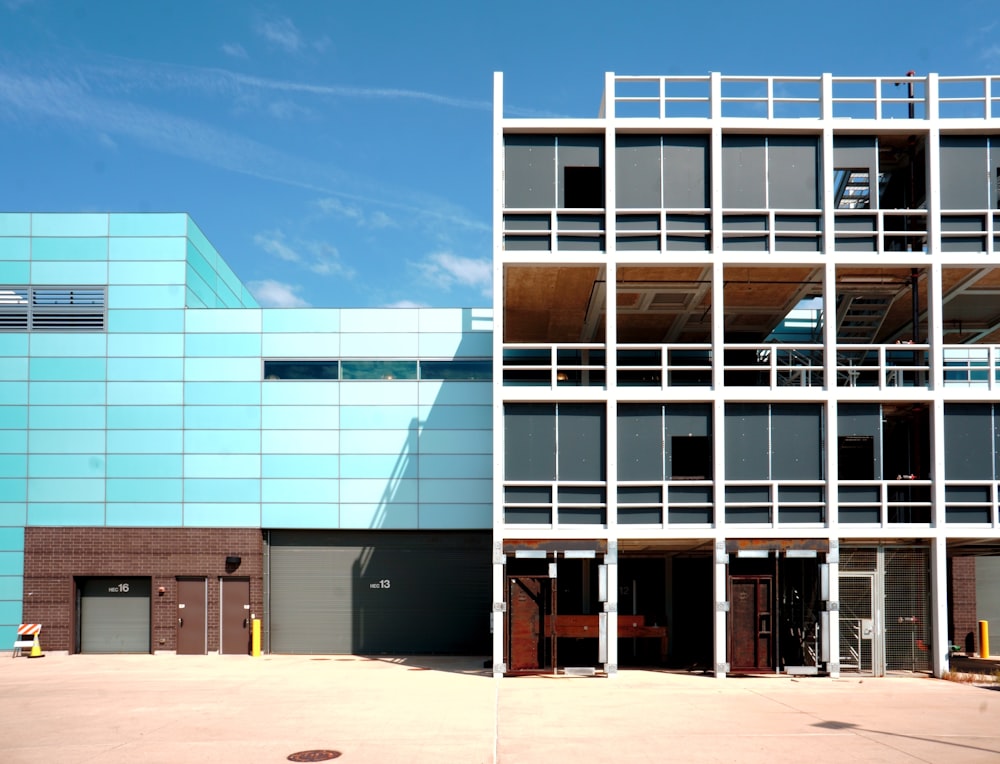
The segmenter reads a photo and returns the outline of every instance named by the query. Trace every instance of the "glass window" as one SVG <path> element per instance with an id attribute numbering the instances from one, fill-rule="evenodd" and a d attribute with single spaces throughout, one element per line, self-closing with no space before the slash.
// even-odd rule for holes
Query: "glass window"
<path id="1" fill-rule="evenodd" d="M 470 360 L 420 361 L 420 379 L 425 380 L 451 380 L 474 381 L 490 381 L 492 377 L 492 361 L 488 359 Z"/>
<path id="2" fill-rule="evenodd" d="M 264 380 L 335 380 L 339 379 L 338 362 L 334 360 L 264 360 Z"/>
<path id="3" fill-rule="evenodd" d="M 417 362 L 413 360 L 378 361 L 342 360 L 341 365 L 342 379 L 347 380 L 389 380 L 400 379 L 411 380 L 417 378 Z"/>

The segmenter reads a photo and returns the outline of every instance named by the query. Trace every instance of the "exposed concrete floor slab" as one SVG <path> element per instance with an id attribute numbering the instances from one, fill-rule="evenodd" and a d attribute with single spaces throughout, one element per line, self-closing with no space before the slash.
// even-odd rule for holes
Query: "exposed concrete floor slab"
<path id="1" fill-rule="evenodd" d="M 921 677 L 855 678 L 764 677 L 715 679 L 698 674 L 622 670 L 616 678 L 530 676 L 496 680 L 473 658 L 366 658 L 347 656 L 111 656 L 50 654 L 33 660 L 0 654 L 0 690 L 5 700 L 0 722 L 0 762 L 280 762 L 299 750 L 326 749 L 341 752 L 338 762 L 505 762 L 732 762 L 983 762 L 1000 760 L 1000 690 Z"/>

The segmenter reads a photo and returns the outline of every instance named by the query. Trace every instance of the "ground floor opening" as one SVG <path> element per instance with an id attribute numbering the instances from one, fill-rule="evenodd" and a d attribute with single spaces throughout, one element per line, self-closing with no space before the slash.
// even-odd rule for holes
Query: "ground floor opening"
<path id="1" fill-rule="evenodd" d="M 933 672 L 936 628 L 933 614 L 931 545 L 917 541 L 893 543 L 820 539 L 776 539 L 676 540 L 506 540 L 500 570 L 503 628 L 494 645 L 502 650 L 495 664 L 502 673 L 612 673 L 623 667 L 690 670 L 716 674 L 881 675 L 891 672 Z"/>
<path id="2" fill-rule="evenodd" d="M 273 530 L 265 532 L 265 648 L 274 653 L 313 654 L 486 654 L 489 650 L 490 579 L 490 536 L 489 532 L 339 531 L 307 531 Z"/>

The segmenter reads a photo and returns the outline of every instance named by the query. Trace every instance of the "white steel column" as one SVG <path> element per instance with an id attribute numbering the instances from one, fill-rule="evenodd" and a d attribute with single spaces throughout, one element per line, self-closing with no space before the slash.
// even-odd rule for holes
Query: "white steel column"
<path id="1" fill-rule="evenodd" d="M 618 563 L 618 545 L 616 541 L 608 539 L 608 550 L 605 556 L 605 561 L 607 568 L 607 590 L 608 600 L 605 604 L 607 634 L 606 638 L 607 652 L 607 661 L 604 666 L 607 678 L 616 677 L 618 666 Z"/>
<path id="2" fill-rule="evenodd" d="M 727 583 L 728 557 L 725 538 L 717 538 L 715 542 L 713 566 L 714 614 L 714 647 L 713 651 L 714 663 L 714 674 L 717 679 L 722 679 L 726 677 L 730 666 L 727 660 L 727 616 L 730 605 L 728 600 Z"/>
<path id="3" fill-rule="evenodd" d="M 947 576 L 947 531 L 945 513 L 944 429 L 943 286 L 943 273 L 941 262 L 940 125 L 938 75 L 928 74 L 926 82 L 927 119 L 930 123 L 927 157 L 927 214 L 928 252 L 933 256 L 927 279 L 927 341 L 930 346 L 930 372 L 929 387 L 932 397 L 930 429 L 931 440 L 932 518 L 933 535 L 930 552 L 931 598 L 931 629 L 932 669 L 935 676 L 940 678 L 948 666 L 949 650 Z"/>
<path id="4" fill-rule="evenodd" d="M 618 544 L 617 497 L 618 460 L 617 451 L 618 437 L 617 400 L 617 300 L 616 177 L 615 88 L 614 73 L 608 73 L 605 85 L 605 113 L 606 123 L 604 135 L 605 191 L 605 249 L 608 255 L 605 271 L 605 324 L 606 408 L 605 443 L 606 465 L 605 481 L 606 493 L 605 497 L 608 550 L 606 557 L 608 585 L 608 601 L 604 603 L 604 639 L 608 649 L 604 666 L 607 677 L 617 676 L 618 665 Z"/>
<path id="5" fill-rule="evenodd" d="M 503 327 L 503 274 L 504 270 L 502 238 L 503 222 L 503 200 L 504 154 L 502 125 L 503 117 L 503 74 L 495 71 L 493 99 L 493 201 L 493 331 L 492 342 L 493 364 L 492 438 L 493 450 L 492 521 L 493 535 L 491 624 L 492 631 L 493 672 L 495 677 L 502 676 L 505 671 L 503 652 L 503 638 L 505 622 L 504 602 L 505 572 L 503 549 L 504 526 L 503 521 L 503 478 L 504 474 L 503 447 L 503 354 L 502 349 Z"/>
<path id="6" fill-rule="evenodd" d="M 713 524 L 716 530 L 713 570 L 713 663 L 715 677 L 721 679 L 727 676 L 729 665 L 727 661 L 728 563 L 725 541 L 725 497 L 724 480 L 725 446 L 724 355 L 725 327 L 723 243 L 722 230 L 722 163 L 721 158 L 722 136 L 721 129 L 717 127 L 712 129 L 711 194 L 712 247 L 711 312 L 712 383 L 713 507 Z M 721 114 L 721 76 L 716 72 L 712 77 L 712 111 L 716 120 Z"/>
<path id="7" fill-rule="evenodd" d="M 947 582 L 947 539 L 940 533 L 932 540 L 930 553 L 931 599 L 931 629 L 932 669 L 935 677 L 940 678 L 948 668 L 949 652 Z"/>
<path id="8" fill-rule="evenodd" d="M 840 677 L 839 589 L 839 540 L 833 537 L 830 541 L 830 550 L 827 554 L 827 567 L 828 575 L 826 609 L 827 616 L 825 620 L 828 631 L 829 654 L 828 659 L 828 675 L 833 678 Z"/>

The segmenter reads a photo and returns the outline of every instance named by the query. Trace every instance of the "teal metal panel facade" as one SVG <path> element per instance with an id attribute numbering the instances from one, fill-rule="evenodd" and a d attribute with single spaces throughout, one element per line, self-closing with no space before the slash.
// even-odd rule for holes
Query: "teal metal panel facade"
<path id="1" fill-rule="evenodd" d="M 493 319 L 489 309 L 262 309 L 198 227 L 186 214 L 54 214 L 0 213 L 0 292 L 37 287 L 105 289 L 103 329 L 73 327 L 60 332 L 0 328 L 0 649 L 11 643 L 22 614 L 25 527 L 234 528 L 473 530 L 491 528 L 491 384 L 488 380 L 350 379 L 264 379 L 264 360 L 318 359 L 398 362 L 416 370 L 420 360 L 481 359 L 489 363 Z"/>

